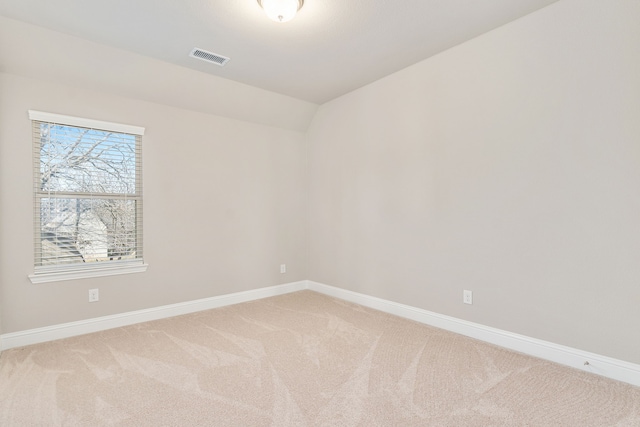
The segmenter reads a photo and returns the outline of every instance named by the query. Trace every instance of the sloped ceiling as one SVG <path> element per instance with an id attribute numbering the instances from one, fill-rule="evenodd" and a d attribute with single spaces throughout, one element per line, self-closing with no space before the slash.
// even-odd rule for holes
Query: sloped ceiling
<path id="1" fill-rule="evenodd" d="M 0 15 L 169 63 L 315 104 L 321 104 L 555 2 L 549 0 L 306 0 L 296 19 L 280 25 L 267 19 L 256 0 L 120 0 L 98 1 L 74 0 L 0 0 Z M 194 46 L 232 58 L 225 67 L 205 63 L 187 56 Z"/>

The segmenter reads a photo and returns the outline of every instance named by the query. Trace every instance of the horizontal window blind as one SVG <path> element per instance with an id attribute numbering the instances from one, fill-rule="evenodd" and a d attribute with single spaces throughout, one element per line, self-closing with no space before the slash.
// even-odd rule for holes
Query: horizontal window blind
<path id="1" fill-rule="evenodd" d="M 142 161 L 141 140 L 144 129 L 138 127 L 30 111 L 32 121 L 34 164 L 34 201 L 35 273 L 41 273 L 96 268 L 114 265 L 141 262 L 143 258 L 142 189 Z"/>

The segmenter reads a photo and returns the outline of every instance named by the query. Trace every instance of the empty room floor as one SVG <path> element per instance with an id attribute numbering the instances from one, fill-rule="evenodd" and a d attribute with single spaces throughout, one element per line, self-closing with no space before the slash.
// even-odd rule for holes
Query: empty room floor
<path id="1" fill-rule="evenodd" d="M 640 388 L 528 356 L 310 291 L 302 291 L 280 296 L 6 351 L 0 357 L 0 426 L 90 426 L 106 425 L 129 426 L 544 426 L 640 426 Z"/>

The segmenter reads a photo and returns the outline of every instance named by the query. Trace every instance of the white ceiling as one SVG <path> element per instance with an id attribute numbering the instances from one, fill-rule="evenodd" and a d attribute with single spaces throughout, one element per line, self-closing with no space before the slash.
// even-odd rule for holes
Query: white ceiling
<path id="1" fill-rule="evenodd" d="M 282 24 L 269 21 L 255 0 L 114 0 L 104 1 L 72 0 L 0 0 L 0 15 L 30 23 L 107 45 L 303 100 L 320 104 L 429 57 L 557 1 L 546 0 L 307 0 L 295 20 Z M 194 46 L 232 58 L 225 68 L 206 63 L 187 56 Z"/>

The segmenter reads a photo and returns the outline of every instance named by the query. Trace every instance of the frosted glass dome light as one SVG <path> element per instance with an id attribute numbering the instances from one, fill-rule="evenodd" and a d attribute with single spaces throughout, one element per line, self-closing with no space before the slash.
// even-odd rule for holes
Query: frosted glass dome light
<path id="1" fill-rule="evenodd" d="M 271 19 L 277 22 L 287 22 L 294 18 L 298 10 L 302 7 L 304 0 L 257 0 L 260 5 L 264 10 L 267 16 Z"/>

